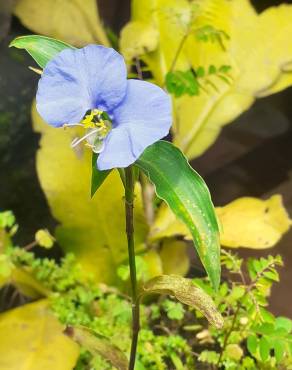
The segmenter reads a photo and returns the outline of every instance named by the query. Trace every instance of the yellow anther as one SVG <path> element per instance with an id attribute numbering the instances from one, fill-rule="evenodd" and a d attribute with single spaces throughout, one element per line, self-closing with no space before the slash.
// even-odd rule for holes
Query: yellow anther
<path id="1" fill-rule="evenodd" d="M 83 120 L 81 122 L 84 126 L 86 128 L 93 128 L 101 126 L 98 124 L 104 120 L 101 119 L 101 115 L 103 112 L 97 109 L 92 109 L 89 114 L 87 114 Z"/>
<path id="2" fill-rule="evenodd" d="M 84 118 L 80 121 L 79 125 L 84 127 L 87 131 L 87 134 L 82 138 L 87 140 L 87 145 L 92 148 L 95 148 L 95 150 L 99 150 L 103 141 L 108 134 L 112 128 L 112 123 L 109 119 L 105 119 L 106 113 L 104 117 L 103 111 L 96 109 L 87 112 Z M 73 143 L 74 146 L 79 144 L 80 138 L 79 141 Z"/>

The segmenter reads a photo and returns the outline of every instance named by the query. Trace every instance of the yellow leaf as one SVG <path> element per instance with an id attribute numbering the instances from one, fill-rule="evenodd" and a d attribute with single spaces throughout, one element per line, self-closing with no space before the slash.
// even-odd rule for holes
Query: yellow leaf
<path id="1" fill-rule="evenodd" d="M 231 75 L 233 80 L 229 85 L 221 81 L 216 83 L 216 76 L 212 81 L 219 91 L 202 92 L 200 96 L 191 98 L 184 97 L 177 103 L 178 109 L 181 114 L 179 118 L 179 131 L 175 139 L 176 144 L 182 148 L 190 159 L 199 156 L 215 141 L 223 126 L 231 122 L 252 105 L 256 98 L 278 92 L 292 84 L 292 79 L 283 76 L 282 66 L 292 59 L 292 47 L 288 46 L 292 27 L 291 19 L 292 15 L 292 5 L 269 8 L 259 15 L 253 9 L 249 0 L 238 0 L 229 2 L 225 0 L 208 0 L 203 6 L 202 13 L 206 15 L 206 23 L 211 13 L 213 17 L 209 20 L 213 25 L 214 18 L 221 20 L 223 13 L 223 6 L 227 7 L 225 21 L 215 25 L 222 28 L 230 36 L 230 40 L 227 44 L 227 52 L 214 53 L 214 45 L 202 43 L 199 44 L 190 37 L 186 44 L 186 50 L 190 58 L 193 69 L 201 65 L 206 67 L 211 64 L 218 66 L 225 64 L 232 66 Z M 271 88 L 278 80 L 276 86 Z"/>
<path id="2" fill-rule="evenodd" d="M 54 238 L 53 237 L 49 232 L 49 231 L 45 229 L 41 229 L 37 231 L 35 235 L 35 239 L 36 241 L 39 245 L 40 246 L 44 248 L 49 249 L 53 246 L 54 242 Z"/>
<path id="3" fill-rule="evenodd" d="M 0 252 L 4 252 L 6 249 L 8 247 L 12 245 L 9 233 L 4 229 L 0 228 Z"/>
<path id="4" fill-rule="evenodd" d="M 230 358 L 236 361 L 240 361 L 243 355 L 243 351 L 241 347 L 237 344 L 228 344 L 226 347 L 226 353 L 228 356 Z"/>
<path id="5" fill-rule="evenodd" d="M 190 262 L 189 257 L 187 253 L 187 245 L 184 241 L 180 241 L 173 239 L 167 239 L 163 241 L 162 248 L 160 252 L 160 256 L 162 264 L 163 273 L 167 275 L 171 275 L 173 274 L 182 276 L 186 275 L 188 271 L 190 266 Z"/>
<path id="6" fill-rule="evenodd" d="M 15 267 L 12 271 L 11 277 L 9 282 L 17 288 L 20 292 L 22 294 L 28 297 L 35 299 L 48 296 L 50 295 L 51 291 L 44 286 L 30 273 L 29 269 L 19 267 Z"/>
<path id="7" fill-rule="evenodd" d="M 4 370 L 73 370 L 79 356 L 79 346 L 63 333 L 63 327 L 49 310 L 47 302 L 43 300 L 35 303 L 28 304 L 24 306 L 14 309 L 0 315 L 0 331 L 1 335 L 0 348 L 0 368 Z"/>
<path id="8" fill-rule="evenodd" d="M 125 26 L 121 33 L 121 38 L 120 42 L 121 50 L 127 60 L 132 56 L 142 56 L 144 61 L 148 64 L 158 84 L 163 85 L 165 76 L 171 64 L 176 49 L 180 39 L 184 35 L 181 27 L 181 23 L 185 23 L 190 17 L 190 7 L 187 0 L 132 0 L 132 21 Z M 181 68 L 187 68 L 190 64 L 182 62 L 181 59 L 177 62 Z"/>
<path id="9" fill-rule="evenodd" d="M 8 256 L 4 254 L 1 254 L 0 257 L 0 288 L 8 282 L 9 282 L 12 271 L 14 266 Z"/>
<path id="10" fill-rule="evenodd" d="M 232 68 L 228 75 L 229 83 L 224 82 L 215 74 L 200 82 L 204 89 L 200 92 L 199 96 L 183 96 L 173 100 L 175 117 L 173 129 L 174 141 L 185 153 L 190 159 L 199 156 L 216 140 L 223 126 L 231 122 L 252 105 L 256 98 L 278 92 L 292 84 L 291 70 L 292 56 L 292 44 L 289 39 L 292 31 L 292 5 L 284 4 L 280 6 L 269 8 L 260 14 L 256 13 L 249 0 L 208 0 L 193 2 L 182 0 L 134 0 L 132 4 L 132 22 L 146 22 L 156 29 L 159 35 L 159 42 L 156 49 L 142 57 L 149 66 L 156 81 L 159 85 L 164 85 L 165 75 L 172 67 L 177 51 L 182 48 L 175 64 L 175 69 L 180 70 L 195 69 L 201 66 L 207 71 L 210 65 L 218 67 L 229 64 Z M 208 25 L 226 33 L 231 39 L 224 40 L 225 52 L 219 42 L 202 42 L 197 39 L 196 34 L 200 28 Z M 127 48 L 132 46 L 129 38 Z"/>
<path id="11" fill-rule="evenodd" d="M 287 88 L 292 85 L 292 71 L 283 71 L 283 72 L 276 81 L 271 87 L 260 92 L 258 94 L 259 97 L 264 97 L 281 91 Z"/>
<path id="12" fill-rule="evenodd" d="M 35 130 L 42 133 L 40 144 L 40 149 L 37 154 L 37 170 L 41 185 L 45 193 L 53 215 L 60 224 L 56 230 L 56 237 L 63 249 L 74 253 L 86 272 L 93 273 L 98 281 L 113 283 L 116 276 L 116 267 L 127 259 L 127 247 L 125 232 L 124 209 L 123 199 L 124 193 L 123 187 L 117 171 L 113 171 L 98 190 L 94 197 L 90 200 L 91 158 L 91 151 L 81 146 L 75 152 L 69 145 L 78 132 L 70 129 L 56 129 L 44 123 L 33 106 L 32 117 Z M 144 217 L 143 208 L 140 193 L 140 188 L 136 186 L 135 211 L 135 238 L 137 250 L 141 250 L 148 230 Z"/>
<path id="13" fill-rule="evenodd" d="M 181 276 L 185 276 L 189 269 L 189 258 L 187 252 L 187 245 L 184 241 L 180 241 L 173 239 L 168 238 L 163 240 L 162 246 L 159 251 L 153 250 L 146 252 L 143 256 L 143 261 L 146 263 L 147 269 L 146 275 L 144 281 L 146 281 L 157 276 L 164 274 L 168 275 L 173 274 Z"/>
<path id="14" fill-rule="evenodd" d="M 162 203 L 156 215 L 155 220 L 153 224 L 150 229 L 149 236 L 149 241 L 154 242 L 160 240 L 160 239 L 169 238 L 180 235 L 187 236 L 191 239 L 190 233 L 184 223 L 177 219 L 173 213 L 165 203 Z"/>
<path id="15" fill-rule="evenodd" d="M 160 256 L 158 252 L 154 250 L 150 250 L 143 255 L 143 260 L 146 264 L 147 267 L 146 272 L 145 281 L 146 281 L 156 276 L 162 275 L 163 271 L 162 266 L 162 262 Z"/>
<path id="16" fill-rule="evenodd" d="M 222 228 L 220 238 L 222 246 L 238 248 L 242 247 L 258 249 L 263 249 L 273 247 L 288 230 L 291 226 L 292 222 L 283 205 L 281 195 L 275 195 L 266 200 L 248 197 L 239 198 L 223 207 L 216 207 L 216 212 Z M 178 220 L 175 217 L 166 205 L 163 203 L 158 212 L 155 222 L 151 228 L 149 237 L 151 241 L 156 241 L 165 238 L 181 235 L 188 239 L 192 238 L 185 226 Z"/>
<path id="17" fill-rule="evenodd" d="M 109 43 L 99 17 L 96 0 L 37 0 L 18 0 L 14 10 L 15 15 L 18 16 L 23 24 L 34 32 L 66 41 L 70 44 L 77 46 L 83 46 L 90 43 L 99 43 L 108 46 Z"/>
<path id="18" fill-rule="evenodd" d="M 222 224 L 223 231 L 221 235 L 221 241 L 222 245 L 230 247 L 245 247 L 259 249 L 263 249 L 272 247 L 279 241 L 283 234 L 288 231 L 292 223 L 283 205 L 281 195 L 275 195 L 267 200 L 263 200 L 246 197 L 238 199 L 232 202 L 224 207 L 216 208 L 218 216 Z"/>
<path id="19" fill-rule="evenodd" d="M 120 48 L 126 60 L 131 61 L 132 58 L 139 56 L 152 51 L 156 49 L 158 42 L 158 33 L 156 29 L 150 25 L 146 23 L 140 22 L 131 22 L 122 30 L 121 37 Z"/>

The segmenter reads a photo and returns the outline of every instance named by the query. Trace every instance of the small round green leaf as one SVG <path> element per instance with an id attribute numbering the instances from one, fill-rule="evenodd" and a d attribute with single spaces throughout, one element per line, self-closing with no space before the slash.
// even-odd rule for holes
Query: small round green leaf
<path id="1" fill-rule="evenodd" d="M 248 350 L 252 355 L 255 354 L 258 346 L 258 340 L 256 336 L 254 335 L 250 335 L 247 339 L 247 346 Z"/>
<path id="2" fill-rule="evenodd" d="M 259 348 L 260 354 L 262 361 L 267 361 L 268 357 L 269 359 L 270 350 L 270 346 L 268 340 L 264 337 L 263 336 L 260 340 L 259 344 Z"/>

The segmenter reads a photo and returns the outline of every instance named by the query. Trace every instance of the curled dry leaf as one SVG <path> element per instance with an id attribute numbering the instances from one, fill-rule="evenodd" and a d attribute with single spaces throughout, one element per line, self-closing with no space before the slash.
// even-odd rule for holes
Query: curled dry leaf
<path id="1" fill-rule="evenodd" d="M 194 283 L 189 279 L 174 275 L 163 275 L 154 278 L 145 284 L 143 288 L 145 294 L 157 293 L 160 294 L 167 294 L 172 295 L 181 302 L 187 305 L 191 306 L 195 308 L 199 311 L 207 318 L 209 322 L 217 328 L 221 328 L 223 325 L 223 319 L 220 313 L 218 312 L 214 303 L 210 296 L 205 293 L 202 289 L 194 285 Z"/>

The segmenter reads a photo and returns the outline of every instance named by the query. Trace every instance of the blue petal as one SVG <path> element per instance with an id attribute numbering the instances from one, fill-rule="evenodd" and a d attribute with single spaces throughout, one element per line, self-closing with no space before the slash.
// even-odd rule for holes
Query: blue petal
<path id="1" fill-rule="evenodd" d="M 100 170 L 126 167 L 136 161 L 145 149 L 147 147 L 167 135 L 169 131 L 172 121 L 171 108 L 171 102 L 170 98 L 162 89 L 155 85 L 147 82 L 135 80 L 129 80 L 127 91 L 125 98 L 119 106 L 114 111 L 114 128 L 109 134 L 105 140 L 105 148 L 98 158 L 97 165 Z"/>
<path id="2" fill-rule="evenodd" d="M 49 62 L 44 70 L 38 85 L 37 98 L 37 110 L 45 121 L 51 125 L 58 127 L 66 123 L 78 123 L 89 109 L 98 108 L 111 112 L 123 99 L 125 95 L 127 87 L 127 82 L 126 78 L 127 74 L 126 67 L 123 57 L 113 49 L 95 45 L 89 45 L 81 49 L 66 49 L 58 54 L 53 60 Z"/>

